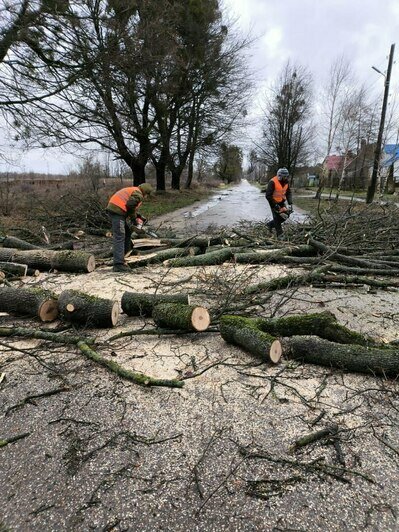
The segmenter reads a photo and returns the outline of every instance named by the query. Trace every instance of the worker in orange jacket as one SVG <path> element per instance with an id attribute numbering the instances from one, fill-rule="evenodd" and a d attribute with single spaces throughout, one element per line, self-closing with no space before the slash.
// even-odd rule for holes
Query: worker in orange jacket
<path id="1" fill-rule="evenodd" d="M 273 219 L 266 224 L 270 232 L 272 232 L 273 228 L 276 230 L 277 238 L 281 240 L 283 232 L 282 225 L 293 211 L 292 200 L 292 195 L 289 183 L 289 171 L 285 168 L 279 168 L 276 175 L 269 181 L 266 192 L 266 198 L 270 205 L 273 217 Z"/>
<path id="2" fill-rule="evenodd" d="M 153 189 L 151 185 L 147 183 L 143 183 L 137 187 L 129 187 L 123 188 L 118 191 L 110 198 L 106 209 L 110 216 L 112 224 L 113 240 L 113 271 L 118 272 L 131 272 L 130 268 L 124 264 L 124 258 L 126 253 L 132 249 L 131 238 L 132 231 L 130 225 L 144 222 L 145 218 L 137 212 L 138 208 L 142 205 L 144 199 L 151 193 Z"/>

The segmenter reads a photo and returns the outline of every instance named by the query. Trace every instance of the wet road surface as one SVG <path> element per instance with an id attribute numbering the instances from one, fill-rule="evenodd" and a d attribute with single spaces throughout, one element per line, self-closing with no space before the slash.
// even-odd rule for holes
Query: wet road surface
<path id="1" fill-rule="evenodd" d="M 209 226 L 216 227 L 230 227 L 237 226 L 242 220 L 253 222 L 264 222 L 269 221 L 272 217 L 271 211 L 264 193 L 260 192 L 259 188 L 251 184 L 246 180 L 242 180 L 240 184 L 231 187 L 222 191 L 216 193 L 211 198 L 195 207 L 180 209 L 171 214 L 167 215 L 167 223 L 174 225 L 179 222 L 183 222 L 184 228 L 188 230 L 202 231 L 206 230 Z M 294 200 L 294 213 L 292 214 L 288 223 L 305 221 L 306 215 L 303 211 L 295 208 L 295 197 Z"/>

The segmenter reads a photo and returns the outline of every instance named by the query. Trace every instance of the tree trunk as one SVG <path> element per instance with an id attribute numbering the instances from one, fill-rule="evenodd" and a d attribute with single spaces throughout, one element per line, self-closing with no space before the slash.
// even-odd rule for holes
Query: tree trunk
<path id="1" fill-rule="evenodd" d="M 195 150 L 191 150 L 190 153 L 188 163 L 188 173 L 185 185 L 185 189 L 190 189 L 192 183 L 194 171 L 194 164 Z"/>
<path id="2" fill-rule="evenodd" d="M 228 343 L 239 346 L 256 357 L 276 363 L 279 362 L 281 355 L 281 349 L 279 349 L 279 344 L 275 342 L 275 338 L 269 334 L 260 330 L 257 324 L 256 320 L 238 316 L 229 316 L 225 315 L 220 317 L 220 332 L 224 340 Z"/>
<path id="3" fill-rule="evenodd" d="M 188 305 L 190 304 L 190 299 L 188 295 L 184 294 L 168 295 L 159 294 L 137 293 L 129 292 L 125 291 L 122 297 L 121 304 L 123 312 L 130 316 L 151 316 L 155 306 L 162 303 L 178 303 Z"/>
<path id="4" fill-rule="evenodd" d="M 169 259 L 173 259 L 176 257 L 182 257 L 187 255 L 192 256 L 196 255 L 200 251 L 199 248 L 194 247 L 184 248 L 172 248 L 154 252 L 153 254 L 140 256 L 132 256 L 127 258 L 126 262 L 130 268 L 134 268 L 141 267 L 151 264 L 160 263 Z"/>
<path id="5" fill-rule="evenodd" d="M 156 190 L 159 191 L 165 191 L 166 189 L 166 159 L 161 155 L 158 161 L 155 161 L 154 157 L 152 160 L 156 170 Z"/>
<path id="6" fill-rule="evenodd" d="M 49 322 L 55 320 L 58 315 L 57 297 L 49 291 L 38 288 L 28 288 L 2 287 L 0 290 L 0 311 L 13 315 L 22 317 L 29 316 L 37 317 L 44 322 Z"/>
<path id="7" fill-rule="evenodd" d="M 145 181 L 145 169 L 146 163 L 143 163 L 136 161 L 131 166 L 133 174 L 133 182 L 134 186 L 138 186 L 144 183 Z"/>
<path id="8" fill-rule="evenodd" d="M 119 318 L 119 306 L 118 302 L 93 296 L 74 290 L 66 290 L 59 295 L 58 303 L 61 316 L 67 321 L 86 326 L 106 328 L 115 326 Z"/>
<path id="9" fill-rule="evenodd" d="M 0 261 L 9 262 L 15 262 L 25 264 L 34 269 L 45 270 L 55 269 L 60 271 L 75 272 L 92 272 L 95 268 L 95 259 L 93 255 L 82 251 L 68 251 L 70 250 L 57 251 L 40 249 L 36 250 L 20 250 L 12 248 L 0 248 Z"/>
<path id="10" fill-rule="evenodd" d="M 344 345 L 332 342 L 312 336 L 293 336 L 293 337 L 281 339 L 281 343 L 283 355 L 289 358 L 299 360 L 308 363 L 330 367 L 334 367 L 353 372 L 368 373 L 374 375 L 390 376 L 395 378 L 399 376 L 399 350 L 384 348 L 370 348 L 357 345 Z"/>
<path id="11" fill-rule="evenodd" d="M 220 250 L 196 256 L 190 257 L 185 257 L 173 259 L 166 260 L 163 264 L 167 267 L 183 267 L 198 266 L 215 265 L 222 264 L 227 261 L 231 259 L 233 254 L 231 250 L 227 248 Z"/>
<path id="12" fill-rule="evenodd" d="M 180 181 L 181 171 L 177 169 L 172 169 L 171 171 L 172 177 L 171 184 L 171 188 L 174 190 L 180 190 Z"/>
<path id="13" fill-rule="evenodd" d="M 210 326 L 210 319 L 209 312 L 203 307 L 199 307 L 177 303 L 163 303 L 154 307 L 152 316 L 156 325 L 160 327 L 181 330 L 205 331 Z"/>

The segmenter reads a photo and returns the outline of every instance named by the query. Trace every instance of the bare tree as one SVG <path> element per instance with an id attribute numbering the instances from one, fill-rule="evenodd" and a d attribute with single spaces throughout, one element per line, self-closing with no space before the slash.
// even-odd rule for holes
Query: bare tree
<path id="1" fill-rule="evenodd" d="M 274 171 L 279 167 L 284 166 L 288 167 L 293 175 L 298 164 L 305 164 L 309 156 L 313 134 L 313 126 L 311 122 L 312 109 L 311 105 L 312 99 L 312 93 L 311 89 L 312 81 L 311 74 L 304 68 L 292 65 L 288 62 L 266 100 L 264 111 L 262 143 L 259 147 L 259 156 L 269 168 Z"/>

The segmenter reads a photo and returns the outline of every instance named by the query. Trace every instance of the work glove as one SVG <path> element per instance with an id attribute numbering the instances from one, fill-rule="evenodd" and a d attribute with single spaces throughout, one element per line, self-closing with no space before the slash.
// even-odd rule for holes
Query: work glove
<path id="1" fill-rule="evenodd" d="M 142 215 L 139 213 L 137 213 L 136 216 L 136 224 L 140 224 L 145 225 L 147 222 L 147 218 Z"/>

